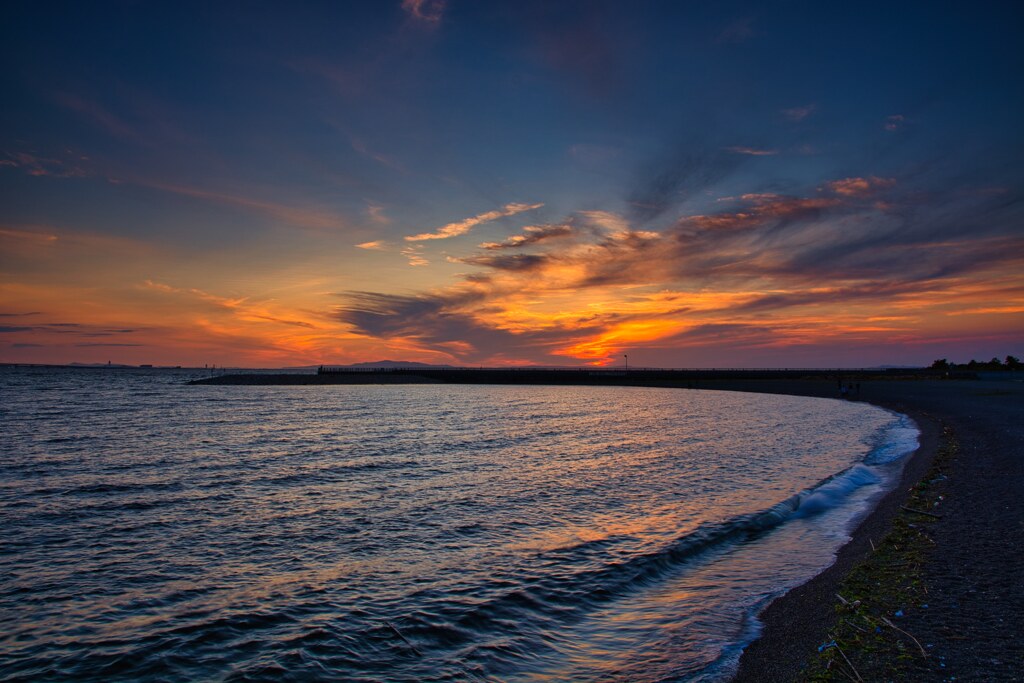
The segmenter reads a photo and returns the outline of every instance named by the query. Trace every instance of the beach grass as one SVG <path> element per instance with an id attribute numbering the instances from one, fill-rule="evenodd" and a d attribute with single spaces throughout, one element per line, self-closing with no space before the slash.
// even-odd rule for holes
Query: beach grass
<path id="1" fill-rule="evenodd" d="M 901 626 L 901 619 L 912 612 L 920 614 L 928 610 L 929 594 L 921 567 L 933 553 L 942 552 L 928 532 L 941 516 L 946 495 L 949 465 L 960 447 L 951 431 L 945 427 L 938 452 L 927 475 L 914 485 L 887 535 L 871 543 L 873 550 L 847 574 L 840 584 L 835 603 L 836 622 L 799 680 L 809 681 L 911 681 L 934 677 L 945 664 L 929 652 L 929 644 L 921 642 L 910 632 Z"/>

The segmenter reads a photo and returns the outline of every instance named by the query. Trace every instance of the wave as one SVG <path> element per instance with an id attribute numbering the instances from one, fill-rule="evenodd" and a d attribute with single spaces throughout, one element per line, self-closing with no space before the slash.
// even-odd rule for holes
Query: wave
<path id="1" fill-rule="evenodd" d="M 864 487 L 885 483 L 887 476 L 884 465 L 894 462 L 916 449 L 919 432 L 909 418 L 900 415 L 895 422 L 879 432 L 876 444 L 860 462 L 832 475 L 768 508 L 721 521 L 706 523 L 652 552 L 594 566 L 588 543 L 554 552 L 558 559 L 542 573 L 525 580 L 521 577 L 480 589 L 475 600 L 437 605 L 420 619 L 414 614 L 408 615 L 406 625 L 416 637 L 451 647 L 452 641 L 467 642 L 477 633 L 502 629 L 513 623 L 517 631 L 526 623 L 544 623 L 551 628 L 552 621 L 573 620 L 599 605 L 659 582 L 684 569 L 697 556 L 710 551 L 750 542 L 793 520 L 809 518 L 848 504 L 853 494 Z M 748 630 L 751 640 L 757 629 L 756 621 Z"/>
<path id="2" fill-rule="evenodd" d="M 893 414 L 897 417 L 896 424 L 890 426 L 883 431 L 876 446 L 868 454 L 864 460 L 865 464 L 872 465 L 879 465 L 897 461 L 918 448 L 920 432 L 913 420 L 908 416 L 901 414 Z"/>

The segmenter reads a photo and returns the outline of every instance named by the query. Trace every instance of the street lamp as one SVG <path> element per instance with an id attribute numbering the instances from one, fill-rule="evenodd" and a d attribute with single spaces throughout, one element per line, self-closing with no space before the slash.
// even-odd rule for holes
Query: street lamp
<path id="1" fill-rule="evenodd" d="M 628 371 L 628 354 L 624 354 L 625 362 L 625 370 Z"/>

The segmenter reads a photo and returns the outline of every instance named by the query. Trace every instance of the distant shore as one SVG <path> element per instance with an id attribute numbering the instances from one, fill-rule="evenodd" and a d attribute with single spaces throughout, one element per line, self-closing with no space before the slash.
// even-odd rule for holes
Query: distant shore
<path id="1" fill-rule="evenodd" d="M 928 529 L 935 546 L 920 568 L 929 598 L 928 606 L 908 605 L 899 612 L 900 627 L 921 642 L 928 655 L 915 662 L 905 680 L 1024 681 L 1024 589 L 1019 578 L 1024 575 L 1024 411 L 1024 383 L 1013 381 L 942 380 L 926 372 L 834 371 L 688 371 L 688 375 L 665 376 L 643 371 L 583 375 L 576 371 L 499 371 L 498 375 L 468 370 L 456 381 L 471 383 L 584 384 L 680 387 L 861 400 L 911 416 L 921 429 L 921 446 L 906 463 L 901 481 L 860 524 L 833 564 L 821 574 L 771 603 L 760 616 L 764 626 L 761 637 L 746 648 L 735 682 L 797 681 L 825 642 L 836 619 L 837 588 L 848 572 L 873 551 L 873 543 L 885 535 L 907 499 L 909 489 L 926 474 L 944 438 L 957 438 L 961 447 L 942 482 L 941 514 Z M 453 382 L 450 371 L 441 379 L 427 372 L 413 370 L 312 375 L 228 375 L 197 380 L 195 384 L 298 385 Z"/>
<path id="2" fill-rule="evenodd" d="M 209 377 L 193 380 L 190 384 L 241 385 L 315 385 L 403 383 L 553 385 L 595 385 L 660 386 L 694 388 L 726 388 L 720 383 L 816 380 L 825 383 L 819 388 L 823 395 L 856 397 L 860 381 L 879 380 L 943 378 L 944 372 L 927 369 L 702 369 L 630 369 L 619 367 L 549 368 L 474 368 L 427 367 L 423 368 L 322 368 L 318 373 L 233 372 L 213 374 Z"/>

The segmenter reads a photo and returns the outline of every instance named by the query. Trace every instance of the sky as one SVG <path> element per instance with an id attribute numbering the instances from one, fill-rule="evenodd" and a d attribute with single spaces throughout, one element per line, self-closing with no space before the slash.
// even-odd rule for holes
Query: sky
<path id="1" fill-rule="evenodd" d="M 51 363 L 83 362 L 270 367 L 399 360 L 465 365 L 618 365 L 657 367 L 870 367 L 1024 355 L 1024 66 L 1024 6 L 1018 2 L 912 3 L 474 2 L 463 0 L 295 3 L 11 2 L 2 9 L 0 140 L 0 362 Z"/>

